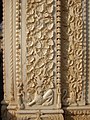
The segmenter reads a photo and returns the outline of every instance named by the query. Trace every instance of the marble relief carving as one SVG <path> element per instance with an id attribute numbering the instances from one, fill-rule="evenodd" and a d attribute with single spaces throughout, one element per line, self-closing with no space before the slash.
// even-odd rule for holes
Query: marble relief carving
<path id="1" fill-rule="evenodd" d="M 16 81 L 17 95 L 18 109 L 24 109 L 23 96 L 23 81 L 21 79 L 21 4 L 22 4 L 20 0 L 16 0 Z"/>
<path id="2" fill-rule="evenodd" d="M 36 0 L 38 1 L 32 0 L 27 0 L 27 21 L 26 25 L 27 27 L 27 39 L 26 41 L 27 45 L 26 49 L 27 53 L 27 89 L 27 93 L 29 97 L 27 105 L 30 106 L 36 104 L 45 106 L 54 104 L 53 103 L 54 95 L 54 90 L 53 92 L 54 86 L 54 64 L 55 52 L 54 48 L 55 44 L 54 37 L 54 26 L 55 28 L 54 19 L 54 5 L 53 0 Z"/>
<path id="3" fill-rule="evenodd" d="M 82 67 L 83 69 L 82 62 L 83 55 L 82 44 L 82 40 L 83 35 L 82 31 L 83 27 L 82 16 L 82 9 L 81 2 L 80 0 L 78 1 L 73 0 L 70 0 L 66 1 L 67 6 L 61 9 L 65 9 L 62 11 L 62 15 L 64 13 L 67 20 L 66 21 L 62 20 L 63 21 L 62 26 L 63 32 L 67 32 L 65 34 L 65 36 L 63 36 L 63 40 L 62 44 L 64 44 L 66 48 L 62 48 L 63 53 L 61 54 L 63 55 L 62 57 L 63 63 L 62 64 L 64 68 L 62 70 L 62 79 L 66 79 L 66 88 L 63 88 L 63 104 L 66 105 L 73 105 L 75 106 L 81 104 L 85 104 L 83 103 L 82 102 L 82 91 L 83 87 L 82 74 L 83 74 Z M 64 62 L 65 60 L 66 62 L 65 64 Z M 64 4 L 63 1 L 62 3 Z"/>
<path id="4" fill-rule="evenodd" d="M 86 18 L 83 19 L 83 15 L 82 6 L 82 0 L 23 0 L 25 1 L 19 0 L 14 1 L 10 0 L 9 9 L 6 0 L 3 0 L 3 28 L 4 26 L 3 33 L 4 31 L 3 40 L 3 59 L 4 65 L 3 64 L 4 75 L 3 73 L 4 79 L 4 100 L 10 94 L 10 103 L 7 104 L 5 103 L 1 103 L 6 105 L 2 105 L 2 118 L 8 120 L 12 119 L 13 120 L 73 120 L 78 120 L 81 118 L 86 120 L 90 120 L 90 107 L 85 106 L 86 85 L 85 81 L 86 69 L 85 64 L 86 60 L 86 53 L 82 53 L 86 51 L 86 46 L 83 46 L 86 39 L 84 35 L 85 30 L 83 30 L 83 22 Z M 7 29 L 5 28 L 5 24 L 7 17 L 5 13 L 6 8 L 10 13 L 10 17 L 7 22 L 10 21 L 10 27 L 8 30 L 10 30 L 10 41 L 7 39 L 8 33 Z M 7 56 L 5 53 L 8 48 L 8 53 L 10 57 L 10 64 L 8 65 L 5 62 Z M 5 66 L 10 67 L 10 71 L 6 76 Z M 10 83 L 11 90 L 8 90 L 10 92 L 7 96 L 7 85 Z M 7 44 L 6 40 L 10 42 L 7 48 L 6 50 L 5 48 Z M 7 116 L 7 118 L 4 117 Z"/>

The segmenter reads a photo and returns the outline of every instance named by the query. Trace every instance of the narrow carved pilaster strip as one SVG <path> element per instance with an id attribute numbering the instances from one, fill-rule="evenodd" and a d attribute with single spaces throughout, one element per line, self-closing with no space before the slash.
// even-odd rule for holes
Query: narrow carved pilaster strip
<path id="1" fill-rule="evenodd" d="M 4 100 L 6 100 L 6 75 L 5 62 L 5 0 L 3 0 L 3 76 L 4 90 Z"/>
<path id="2" fill-rule="evenodd" d="M 57 107 L 60 108 L 61 108 L 61 74 L 60 76 L 61 72 L 60 68 L 61 66 L 61 24 L 60 26 L 61 18 L 61 14 L 60 7 L 61 9 L 61 4 L 60 0 L 57 0 L 56 3 L 56 73 L 57 87 Z"/>
<path id="3" fill-rule="evenodd" d="M 17 100 L 18 108 L 20 109 L 22 102 L 21 104 L 22 99 L 21 101 L 22 93 L 22 88 L 21 73 L 21 1 L 20 0 L 16 0 L 16 79 L 17 93 Z"/>
<path id="4" fill-rule="evenodd" d="M 17 99 L 18 109 L 24 109 L 23 98 L 23 85 L 21 77 L 21 0 L 17 0 L 16 3 L 16 79 L 17 93 Z"/>
<path id="5" fill-rule="evenodd" d="M 85 92 L 83 92 L 85 86 L 85 82 L 83 87 L 83 83 L 84 81 L 82 80 L 84 75 L 83 74 L 83 40 L 83 28 L 82 11 L 82 2 L 81 0 L 77 1 L 73 0 L 67 0 L 63 2 L 63 0 L 62 1 L 62 40 L 63 38 L 62 43 L 62 78 L 63 98 L 62 96 L 63 104 L 66 105 L 72 105 L 76 106 L 79 105 L 84 104 L 85 100 Z"/>
<path id="6" fill-rule="evenodd" d="M 13 101 L 14 99 L 14 87 L 13 74 L 13 2 L 14 1 L 10 0 L 10 74 L 11 88 L 11 96 L 10 101 Z"/>
<path id="7" fill-rule="evenodd" d="M 16 3 L 16 82 L 20 81 L 21 79 L 21 61 L 19 60 L 21 60 L 20 56 L 21 58 L 20 54 L 21 56 L 21 51 L 20 46 L 21 48 L 20 44 L 21 36 L 21 15 L 20 11 L 21 13 L 20 8 L 20 0 L 17 0 Z"/>
<path id="8" fill-rule="evenodd" d="M 86 93 L 86 85 L 87 75 L 86 77 L 87 73 L 86 74 L 87 70 L 86 67 L 87 69 L 87 60 L 86 62 L 87 56 L 87 52 L 86 54 L 87 50 L 86 45 L 87 40 L 86 29 L 87 29 L 86 26 L 86 20 L 87 22 L 86 18 L 87 20 L 86 15 L 86 7 L 87 9 L 86 2 L 87 4 L 86 0 L 83 0 L 82 3 L 82 14 L 83 24 L 82 28 L 83 26 L 83 99 L 84 101 L 82 102 L 88 102 L 86 101 L 85 101 L 87 96 Z"/>
<path id="9" fill-rule="evenodd" d="M 87 97 L 86 101 L 87 99 L 87 104 L 90 104 L 90 1 L 88 0 L 86 0 L 86 29 L 87 35 L 86 33 L 87 43 L 86 48 L 87 52 L 86 50 L 87 54 L 87 62 L 86 66 L 87 64 L 86 69 L 87 67 L 86 71 L 87 69 L 87 73 L 86 86 L 87 84 L 86 89 L 86 99 Z"/>
<path id="10" fill-rule="evenodd" d="M 75 105 L 80 104 L 78 105 L 83 104 L 85 103 L 82 103 L 83 93 L 82 88 L 83 90 L 83 83 L 82 79 L 83 75 L 83 60 L 82 62 L 83 56 L 83 43 L 82 45 L 83 39 L 83 29 L 82 12 L 82 2 L 81 0 L 77 1 L 71 0 L 73 1 L 69 0 L 68 1 L 68 6 L 69 10 L 68 23 L 69 44 L 68 55 L 68 74 L 69 86 L 70 98 L 69 100 L 70 104 L 74 104 Z"/>

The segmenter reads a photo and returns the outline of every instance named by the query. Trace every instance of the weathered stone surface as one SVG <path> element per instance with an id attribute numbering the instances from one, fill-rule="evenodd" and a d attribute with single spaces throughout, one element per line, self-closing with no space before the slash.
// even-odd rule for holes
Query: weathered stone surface
<path id="1" fill-rule="evenodd" d="M 4 89 L 4 101 L 2 101 L 2 116 L 3 120 L 7 119 L 8 120 L 69 120 L 78 120 L 81 118 L 86 120 L 90 120 L 90 107 L 85 105 L 90 101 L 87 102 L 86 96 L 89 96 L 89 92 L 87 92 L 86 75 L 86 31 L 85 25 L 86 17 L 85 18 L 86 12 L 85 10 L 86 6 L 86 1 L 76 0 L 13 0 L 15 1 L 9 0 L 3 0 L 3 67 Z"/>

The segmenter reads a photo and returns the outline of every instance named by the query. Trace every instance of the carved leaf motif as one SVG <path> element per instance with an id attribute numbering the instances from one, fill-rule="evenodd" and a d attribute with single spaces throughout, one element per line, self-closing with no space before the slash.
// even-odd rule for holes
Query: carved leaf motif
<path id="1" fill-rule="evenodd" d="M 40 42 L 37 42 L 36 46 L 37 48 L 41 48 L 42 46 Z"/>
<path id="2" fill-rule="evenodd" d="M 31 0 L 31 3 L 34 3 L 35 1 L 36 0 Z"/>
<path id="3" fill-rule="evenodd" d="M 53 60 L 54 56 L 53 52 L 52 54 L 50 54 L 48 58 L 51 60 Z"/>
<path id="4" fill-rule="evenodd" d="M 46 55 L 47 53 L 47 49 L 45 48 L 44 50 L 44 47 L 42 53 L 43 51 L 43 55 Z"/>
<path id="5" fill-rule="evenodd" d="M 41 5 L 37 7 L 37 11 L 39 12 L 43 12 L 44 10 L 44 4 L 41 4 Z"/>
<path id="6" fill-rule="evenodd" d="M 36 32 L 36 37 L 39 38 L 41 38 L 41 32 L 40 30 L 37 34 Z"/>
<path id="7" fill-rule="evenodd" d="M 53 63 L 49 63 L 48 66 L 48 68 L 49 70 L 53 68 L 54 64 Z"/>
<path id="8" fill-rule="evenodd" d="M 51 24 L 48 24 L 47 28 L 48 26 L 48 30 L 51 30 L 53 27 L 54 23 L 49 23 Z"/>
<path id="9" fill-rule="evenodd" d="M 53 5 L 49 6 L 47 9 L 48 13 L 52 13 L 53 11 Z"/>
<path id="10" fill-rule="evenodd" d="M 30 62 L 32 63 L 35 59 L 32 55 L 30 58 Z"/>
<path id="11" fill-rule="evenodd" d="M 32 9 L 30 9 L 29 12 L 30 15 L 33 15 L 34 14 L 34 10 Z"/>
<path id="12" fill-rule="evenodd" d="M 34 17 L 30 17 L 29 22 L 32 23 L 34 22 Z"/>
<path id="13" fill-rule="evenodd" d="M 45 65 L 43 64 L 45 64 L 43 59 L 39 59 L 37 62 L 36 66 L 35 67 L 35 68 L 39 68 L 43 66 Z"/>
<path id="14" fill-rule="evenodd" d="M 52 40 L 53 35 L 53 31 L 50 31 L 48 34 L 48 38 L 51 38 Z"/>
<path id="15" fill-rule="evenodd" d="M 54 0 L 47 0 L 47 4 L 51 4 L 53 1 Z"/>
<path id="16" fill-rule="evenodd" d="M 36 3 L 39 2 L 43 1 L 41 0 L 35 0 Z"/>
<path id="17" fill-rule="evenodd" d="M 31 49 L 28 54 L 27 57 L 32 55 L 34 53 L 33 49 Z"/>
<path id="18" fill-rule="evenodd" d="M 68 0 L 68 5 L 71 7 L 74 3 L 74 1 L 72 0 Z"/>
<path id="19" fill-rule="evenodd" d="M 36 103 L 37 104 L 44 105 L 43 103 L 46 101 L 46 104 L 49 105 L 53 104 L 53 96 L 47 96 L 47 100 L 45 100 L 44 101 L 44 96 L 49 94 L 45 91 L 51 88 L 51 84 L 53 81 L 53 76 L 54 62 L 53 64 L 54 56 L 54 43 L 53 38 L 54 32 L 54 21 L 53 17 L 54 17 L 52 13 L 53 11 L 53 0 L 33 0 L 29 1 L 29 0 L 27 2 L 27 32 L 28 30 L 27 37 L 27 49 L 26 53 L 27 59 L 27 92 L 31 94 L 33 96 L 30 100 L 29 106 Z M 31 100 L 33 98 L 35 99 Z M 53 87 L 52 88 L 53 90 Z"/>
<path id="20" fill-rule="evenodd" d="M 62 73 L 65 73 L 62 75 L 64 80 L 63 81 L 63 88 L 67 90 L 66 96 L 65 96 L 66 98 L 64 102 L 64 105 L 75 105 L 79 104 L 82 100 L 82 88 L 83 90 L 82 83 L 82 76 L 83 72 L 82 67 L 82 59 L 83 55 L 82 40 L 83 42 L 82 35 L 83 37 L 82 28 L 83 24 L 82 17 L 82 8 L 81 1 L 79 0 L 68 0 L 68 4 L 67 4 L 68 9 L 66 9 L 66 6 L 62 6 L 63 8 L 62 15 L 64 13 L 65 14 L 66 14 L 68 22 L 66 22 L 62 23 L 62 38 L 63 38 L 62 42 L 63 48 L 62 46 L 62 51 L 64 51 L 62 57 L 62 62 L 63 66 Z M 63 16 L 63 20 L 65 18 L 64 15 L 61 16 Z M 66 87 L 65 87 L 64 83 L 65 85 L 66 83 Z M 68 86 L 69 84 L 69 87 L 67 87 Z"/>

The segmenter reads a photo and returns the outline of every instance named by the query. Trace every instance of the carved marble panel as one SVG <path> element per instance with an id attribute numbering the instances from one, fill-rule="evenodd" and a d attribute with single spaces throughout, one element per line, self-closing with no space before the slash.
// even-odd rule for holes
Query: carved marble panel
<path id="1" fill-rule="evenodd" d="M 90 117 L 90 106 L 86 107 L 87 99 L 89 95 L 88 90 L 89 90 L 87 85 L 86 74 L 87 69 L 86 64 L 86 48 L 86 15 L 86 1 L 76 0 L 13 0 L 15 1 L 9 0 L 3 0 L 3 64 L 4 92 L 4 99 L 2 109 L 2 116 L 3 120 L 5 119 L 10 120 L 10 119 L 15 120 L 71 120 L 77 120 L 81 118 L 88 120 Z"/>
<path id="2" fill-rule="evenodd" d="M 84 56 L 83 51 L 84 50 L 83 47 L 83 25 L 82 8 L 82 4 L 81 0 L 76 1 L 74 0 L 66 0 L 64 1 L 62 0 L 62 21 L 62 33 L 61 31 L 62 37 L 62 45 L 61 43 L 62 49 L 62 58 L 61 56 L 62 62 L 62 95 L 62 101 L 64 105 L 69 106 L 73 105 L 75 106 L 85 104 L 85 79 L 84 74 L 85 76 L 83 69 L 83 59 L 85 60 L 83 56 Z"/>
<path id="3" fill-rule="evenodd" d="M 55 55 L 55 16 L 55 8 L 54 2 L 56 1 L 50 0 L 51 1 L 46 0 L 42 0 L 34 1 L 27 0 L 27 13 L 26 11 L 27 17 L 26 23 L 27 31 L 27 37 L 26 44 L 27 42 L 26 51 L 27 52 L 26 54 L 27 64 L 26 62 L 27 68 L 27 87 L 26 85 L 27 91 L 26 89 L 27 95 L 27 99 L 28 103 L 27 104 L 28 106 L 32 106 L 35 104 L 41 105 L 44 106 L 53 105 L 54 103 L 54 97 L 55 91 L 54 93 L 55 85 L 54 75 L 55 61 L 54 63 Z"/>
<path id="4" fill-rule="evenodd" d="M 10 5 L 9 9 L 10 15 L 10 49 L 9 53 L 10 59 L 10 66 L 9 70 L 10 76 L 9 74 L 10 84 L 10 98 L 7 103 L 5 98 L 6 103 L 2 103 L 8 105 L 7 109 L 8 109 L 7 113 L 9 112 L 11 115 L 14 111 L 17 119 L 22 118 L 20 117 L 24 114 L 29 117 L 27 113 L 31 115 L 33 120 L 34 119 L 43 119 L 42 115 L 41 114 L 45 114 L 44 117 L 46 119 L 58 119 L 58 117 L 62 120 L 63 120 L 63 110 L 61 110 L 61 87 L 60 64 L 61 66 L 60 59 L 61 55 L 60 50 L 61 35 L 60 30 L 60 16 L 61 18 L 60 9 L 60 1 L 58 0 L 29 0 L 23 1 L 19 0 L 13 1 L 9 0 Z M 47 116 L 47 110 L 52 114 L 54 113 L 56 117 L 52 116 Z M 41 110 L 39 118 L 37 115 L 37 110 Z M 6 95 L 8 96 L 7 92 L 5 87 Z M 4 1 L 4 6 L 5 4 L 6 6 L 6 1 Z M 5 82 L 9 82 L 6 78 Z M 7 83 L 3 85 L 7 87 Z M 4 61 L 4 65 L 6 65 L 5 63 Z M 3 7 L 6 8 L 5 6 Z M 24 16 L 23 14 L 24 11 Z M 6 46 L 6 41 L 5 44 Z"/>

